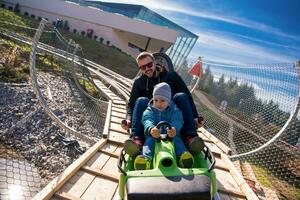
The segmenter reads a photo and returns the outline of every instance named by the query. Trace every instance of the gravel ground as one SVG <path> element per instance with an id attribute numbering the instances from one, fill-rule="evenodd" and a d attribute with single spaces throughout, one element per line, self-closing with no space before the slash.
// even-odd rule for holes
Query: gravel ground
<path id="1" fill-rule="evenodd" d="M 41 187 L 43 187 L 60 173 L 85 151 L 91 145 L 79 140 L 75 140 L 75 138 L 70 138 L 66 132 L 57 126 L 43 110 L 33 92 L 33 89 L 30 83 L 20 84 L 14 84 L 0 83 L 0 143 L 1 143 L 13 149 L 30 163 L 36 167 L 42 179 Z M 104 123 L 104 117 L 99 117 L 98 113 L 105 115 L 105 109 L 98 109 L 95 113 L 95 106 L 86 103 L 80 96 L 77 91 L 73 89 L 70 83 L 62 77 L 53 75 L 49 73 L 39 73 L 38 80 L 44 96 L 52 111 L 63 121 L 76 130 L 89 136 L 100 137 L 100 133 Z M 9 156 L 4 154 L 0 156 L 3 158 Z"/>

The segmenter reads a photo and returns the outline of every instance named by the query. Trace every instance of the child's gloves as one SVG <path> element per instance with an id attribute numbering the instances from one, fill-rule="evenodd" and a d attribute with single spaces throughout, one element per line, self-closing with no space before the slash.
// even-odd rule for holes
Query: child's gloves
<path id="1" fill-rule="evenodd" d="M 154 127 L 150 130 L 150 134 L 151 134 L 153 138 L 159 138 L 160 136 L 160 130 L 155 127 Z"/>
<path id="2" fill-rule="evenodd" d="M 176 130 L 173 126 L 172 128 L 167 128 L 167 135 L 171 138 L 175 137 L 176 135 Z"/>

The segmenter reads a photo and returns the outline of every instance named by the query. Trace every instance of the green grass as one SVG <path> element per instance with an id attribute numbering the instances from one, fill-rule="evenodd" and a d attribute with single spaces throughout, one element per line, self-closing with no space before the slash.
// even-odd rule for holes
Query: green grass
<path id="1" fill-rule="evenodd" d="M 63 35 L 67 38 L 71 38 L 83 48 L 84 53 L 84 57 L 112 70 L 124 76 L 129 78 L 133 78 L 138 72 L 138 68 L 134 58 L 122 52 L 116 48 L 109 46 L 107 46 L 101 43 L 86 37 L 84 37 L 78 34 L 74 34 L 66 31 L 60 30 Z M 77 55 L 81 56 L 80 54 Z"/>
<path id="2" fill-rule="evenodd" d="M 24 82 L 28 80 L 29 68 L 29 63 L 30 47 L 26 45 L 14 43 L 13 41 L 5 40 L 0 38 L 0 58 L 5 62 L 0 64 L 0 81 L 5 82 Z M 12 53 L 15 48 L 17 50 L 17 54 L 13 55 Z M 8 59 L 12 61 L 10 64 L 8 61 Z"/>
<path id="3" fill-rule="evenodd" d="M 80 55 L 99 64 L 112 70 L 124 76 L 129 78 L 133 78 L 137 74 L 138 70 L 137 65 L 134 58 L 114 47 L 105 45 L 99 42 L 89 38 L 82 36 L 78 33 L 74 34 L 70 32 L 62 30 L 58 30 L 65 36 L 67 40 L 71 38 L 75 41 L 80 44 L 83 49 L 84 55 Z M 18 24 L 23 26 L 38 27 L 39 21 L 30 17 L 18 14 L 7 10 L 0 7 L 0 15 L 1 21 L 12 22 L 10 23 Z M 18 28 L 11 25 L 0 23 L 0 27 L 17 33 L 29 37 L 33 37 L 35 32 L 22 28 Z M 49 34 L 42 34 L 42 41 L 54 46 L 63 47 L 62 42 L 61 44 L 57 38 L 56 44 L 53 43 L 52 36 Z M 50 30 L 50 26 L 47 26 L 48 30 Z"/>
<path id="4" fill-rule="evenodd" d="M 79 83 L 85 90 L 85 91 L 95 98 L 99 99 L 101 96 L 100 92 L 96 89 L 92 83 L 83 79 L 78 79 Z"/>
<path id="5" fill-rule="evenodd" d="M 216 136 L 218 138 L 228 146 L 229 146 L 229 143 L 227 138 L 229 127 L 228 123 L 211 110 L 208 107 L 201 103 L 195 95 L 193 95 L 194 102 L 196 106 L 198 111 L 204 118 L 205 123 L 204 124 L 204 128 L 208 129 L 210 128 L 214 130 L 216 132 L 212 133 L 212 134 Z"/>
<path id="6" fill-rule="evenodd" d="M 68 61 L 63 60 L 58 57 L 52 55 L 46 54 L 41 54 L 36 57 L 36 65 L 37 69 L 38 69 L 45 72 L 49 72 L 49 71 L 53 72 L 57 74 L 62 74 L 64 70 L 68 67 L 67 65 L 71 63 Z"/>
<path id="7" fill-rule="evenodd" d="M 265 187 L 269 188 L 275 191 L 279 192 L 282 197 L 288 199 L 300 199 L 300 189 L 292 186 L 290 184 L 283 180 L 279 179 L 271 174 L 265 169 L 256 165 L 251 165 L 251 166 L 256 177 L 260 184 Z"/>

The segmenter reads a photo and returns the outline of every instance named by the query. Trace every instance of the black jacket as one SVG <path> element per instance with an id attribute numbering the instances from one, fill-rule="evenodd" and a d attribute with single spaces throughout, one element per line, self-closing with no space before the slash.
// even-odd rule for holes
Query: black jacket
<path id="1" fill-rule="evenodd" d="M 150 99 L 152 98 L 153 89 L 155 85 L 161 82 L 165 82 L 169 84 L 171 88 L 172 92 L 172 96 L 177 93 L 182 92 L 188 95 L 192 109 L 194 118 L 198 118 L 198 113 L 191 94 L 188 89 L 181 77 L 175 72 L 169 72 L 165 71 L 165 72 L 160 73 L 158 77 L 156 78 L 148 78 L 147 76 L 143 75 L 136 79 L 133 84 L 130 97 L 127 108 L 127 114 L 126 118 L 131 121 L 131 118 L 135 102 L 139 97 L 146 97 Z"/>

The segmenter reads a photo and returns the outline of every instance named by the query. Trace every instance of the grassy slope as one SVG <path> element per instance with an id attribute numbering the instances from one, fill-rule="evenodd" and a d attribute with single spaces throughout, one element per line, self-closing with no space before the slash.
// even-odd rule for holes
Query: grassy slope
<path id="1" fill-rule="evenodd" d="M 115 48 L 107 46 L 96 41 L 82 36 L 78 34 L 75 34 L 61 30 L 62 34 L 67 38 L 71 38 L 76 41 L 77 44 L 78 42 L 83 49 L 84 53 L 84 57 L 97 63 L 109 68 L 110 69 L 120 74 L 129 78 L 133 78 L 136 74 L 138 72 L 138 68 L 136 64 L 135 59 L 128 55 L 122 52 L 121 52 Z"/>
<path id="2" fill-rule="evenodd" d="M 120 51 L 115 48 L 104 45 L 96 41 L 80 35 L 67 32 L 61 30 L 64 36 L 71 38 L 81 45 L 83 49 L 84 53 L 84 57 L 104 66 L 116 72 L 129 78 L 131 78 L 135 76 L 137 72 L 137 66 L 134 59 L 126 54 Z M 23 16 L 7 10 L 0 8 L 0 21 L 4 21 L 25 26 L 37 27 L 39 22 L 29 17 Z M 11 30 L 22 34 L 26 34 L 32 37 L 35 32 L 27 31 L 26 32 L 22 29 L 17 29 L 10 25 L 5 25 L 7 24 L 0 23 L 0 28 L 10 29 Z"/>

